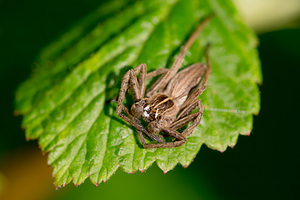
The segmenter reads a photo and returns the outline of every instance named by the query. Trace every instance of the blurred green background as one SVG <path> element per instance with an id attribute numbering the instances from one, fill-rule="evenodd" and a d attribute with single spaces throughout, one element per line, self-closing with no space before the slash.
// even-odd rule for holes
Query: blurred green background
<path id="1" fill-rule="evenodd" d="M 300 37 L 299 14 L 289 17 L 279 23 L 267 21 L 263 29 L 257 28 L 260 43 L 259 48 L 263 74 L 263 84 L 261 88 L 261 111 L 258 116 L 254 116 L 254 127 L 250 137 L 240 136 L 237 145 L 232 149 L 228 149 L 223 153 L 209 149 L 204 145 L 192 164 L 186 170 L 179 166 L 165 175 L 156 166 L 152 166 L 144 173 L 127 174 L 119 170 L 106 184 L 100 184 L 97 188 L 87 180 L 84 184 L 76 187 L 70 185 L 56 191 L 52 184 L 51 169 L 47 166 L 46 155 L 42 155 L 35 141 L 25 142 L 24 132 L 20 129 L 21 117 L 13 117 L 14 104 L 14 93 L 18 85 L 30 75 L 35 57 L 41 48 L 57 38 L 68 27 L 103 3 L 104 1 L 88 0 L 84 1 L 70 0 L 55 0 L 49 1 L 27 0 L 0 0 L 0 107 L 0 199 L 84 199 L 217 199 L 300 199 L 299 181 L 300 177 L 300 156 L 299 99 L 300 85 L 298 81 L 300 73 Z M 251 19 L 251 13 L 245 14 L 241 6 L 240 1 L 236 1 L 243 15 Z M 247 20 L 255 28 L 255 21 Z M 264 12 L 267 17 L 273 13 Z"/>

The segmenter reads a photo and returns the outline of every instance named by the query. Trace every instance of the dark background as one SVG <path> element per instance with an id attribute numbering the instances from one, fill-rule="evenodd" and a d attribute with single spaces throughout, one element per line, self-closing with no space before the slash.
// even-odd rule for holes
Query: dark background
<path id="1" fill-rule="evenodd" d="M 39 197 L 33 192 L 30 199 L 75 199 L 85 197 L 92 199 L 120 197 L 133 199 L 132 195 L 139 199 L 162 198 L 170 197 L 177 199 L 184 197 L 190 198 L 219 199 L 300 199 L 299 183 L 300 179 L 300 121 L 299 113 L 300 71 L 300 28 L 294 28 L 270 32 L 258 35 L 260 41 L 259 50 L 263 74 L 263 83 L 260 87 L 261 93 L 261 110 L 258 116 L 254 116 L 254 127 L 250 137 L 240 135 L 237 145 L 232 149 L 228 149 L 223 153 L 209 149 L 203 146 L 192 164 L 186 170 L 179 166 L 174 170 L 165 175 L 155 166 L 150 167 L 145 174 L 128 175 L 119 170 L 105 185 L 101 184 L 96 189 L 87 179 L 86 183 L 76 188 L 71 184 L 65 188 L 55 191 L 53 186 L 45 186 Z M 41 184 L 28 173 L 23 169 L 33 169 L 34 162 L 25 161 L 21 163 L 22 158 L 32 154 L 34 159 L 42 160 L 42 166 L 41 171 L 45 169 L 46 177 L 42 182 L 52 182 L 50 170 L 47 166 L 45 156 L 41 156 L 36 141 L 25 142 L 24 132 L 20 129 L 21 117 L 13 117 L 13 111 L 14 93 L 18 85 L 30 75 L 32 63 L 40 49 L 58 37 L 69 26 L 104 2 L 93 0 L 80 1 L 72 0 L 54 0 L 50 1 L 30 0 L 0 0 L 0 132 L 0 171 L 6 178 L 5 183 L 13 182 L 8 174 L 18 174 L 12 169 L 21 171 L 19 177 L 23 174 L 29 174 L 28 180 L 24 184 Z M 9 168 L 12 164 L 17 168 Z"/>

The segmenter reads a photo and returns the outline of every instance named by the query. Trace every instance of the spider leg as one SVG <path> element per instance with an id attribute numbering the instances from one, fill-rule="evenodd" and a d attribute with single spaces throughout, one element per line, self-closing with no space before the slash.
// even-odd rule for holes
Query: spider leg
<path id="1" fill-rule="evenodd" d="M 165 71 L 167 72 L 165 73 L 160 77 L 159 78 L 156 82 L 155 81 L 147 91 L 146 94 L 147 98 L 148 97 L 152 96 L 154 93 L 160 89 L 165 87 L 169 81 L 170 80 L 166 78 L 170 76 L 170 70 L 167 70 L 169 71 Z"/>
<path id="2" fill-rule="evenodd" d="M 141 64 L 139 65 L 133 69 L 134 73 L 134 74 L 136 77 L 139 72 L 140 74 L 138 79 L 139 89 L 139 97 L 142 98 L 144 97 L 146 81 L 147 69 L 147 68 L 146 64 Z"/>
<path id="3" fill-rule="evenodd" d="M 116 111 L 117 115 L 121 114 L 123 106 L 121 105 L 123 105 L 123 101 L 125 97 L 125 95 L 128 89 L 130 74 L 129 75 L 130 71 L 130 69 L 124 76 L 122 80 L 121 87 L 120 91 L 117 97 L 117 109 Z"/>
<path id="4" fill-rule="evenodd" d="M 182 145 L 187 141 L 185 137 L 181 134 L 175 130 L 167 127 L 165 127 L 160 130 L 165 133 L 166 133 L 171 136 L 178 139 L 172 142 L 166 143 L 148 144 L 147 144 L 143 135 L 141 131 L 138 131 L 139 135 L 141 139 L 142 144 L 144 147 L 145 148 L 167 148 L 178 147 Z"/>
<path id="5" fill-rule="evenodd" d="M 129 83 L 130 89 L 131 89 L 133 94 L 133 98 L 135 102 L 140 101 L 142 99 L 140 85 L 134 72 L 134 70 L 130 70 L 129 73 L 130 75 L 130 79 Z"/>
<path id="6" fill-rule="evenodd" d="M 186 107 L 178 116 L 176 121 L 171 124 L 170 128 L 177 130 L 177 129 L 182 127 L 191 122 L 193 123 L 186 129 L 181 133 L 184 136 L 190 135 L 196 127 L 200 124 L 203 114 L 203 107 L 200 99 L 196 99 L 193 103 Z M 189 114 L 197 107 L 198 107 L 198 111 L 195 113 Z"/>
<path id="7" fill-rule="evenodd" d="M 147 90 L 146 95 L 148 97 L 149 97 L 153 94 L 150 95 L 149 91 L 153 90 L 153 88 L 160 87 L 157 85 L 165 85 L 168 83 L 164 81 L 164 77 L 170 72 L 170 69 L 162 68 L 160 69 L 158 69 L 147 74 L 146 78 L 148 79 L 149 78 L 153 78 L 151 77 L 157 76 L 162 74 L 161 78 L 160 76 L 159 78 L 156 82 L 152 84 L 150 88 Z"/>
<path id="8" fill-rule="evenodd" d="M 206 61 L 207 63 L 207 67 L 204 77 L 205 78 L 201 80 L 199 88 L 200 88 L 201 93 L 198 95 L 201 95 L 203 93 L 207 86 L 208 79 L 211 73 L 211 63 L 209 55 L 210 45 L 207 45 L 205 52 Z"/>
<path id="9" fill-rule="evenodd" d="M 170 69 L 164 68 L 160 68 L 162 69 L 158 69 L 154 71 L 147 73 L 146 79 L 152 78 L 152 77 L 167 73 L 169 70 Z"/>
<path id="10" fill-rule="evenodd" d="M 211 15 L 204 19 L 204 20 L 197 28 L 189 38 L 185 45 L 182 48 L 179 55 L 177 57 L 169 71 L 162 76 L 147 90 L 146 95 L 148 97 L 154 94 L 156 91 L 161 89 L 165 87 L 169 82 L 172 77 L 176 74 L 183 62 L 187 51 L 194 42 L 199 34 L 207 23 L 210 21 L 213 16 Z"/>
<path id="11" fill-rule="evenodd" d="M 129 77 L 132 82 L 132 83 L 128 82 L 130 83 L 128 84 L 133 84 L 134 89 L 135 88 L 136 88 L 134 92 L 137 97 L 133 99 L 136 101 L 137 101 L 144 97 L 145 93 L 145 90 L 146 80 L 153 77 L 163 74 L 167 73 L 170 70 L 165 68 L 158 69 L 154 71 L 147 73 L 147 68 L 146 64 L 140 64 L 132 70 L 131 71 Z M 136 77 L 139 72 L 140 74 L 138 80 L 138 82 Z M 125 74 L 123 79 L 125 78 L 126 74 Z M 115 98 L 113 99 L 118 99 L 119 97 Z M 129 71 L 126 73 L 129 73 L 130 69 Z M 121 87 L 122 89 L 122 85 L 123 85 L 122 83 Z M 137 85 L 137 87 L 134 86 L 135 85 Z M 126 89 L 125 87 L 124 89 Z"/>
<path id="12" fill-rule="evenodd" d="M 180 118 L 183 117 L 184 112 L 182 112 L 185 108 L 192 104 L 202 93 L 202 90 L 200 88 L 196 88 L 189 96 L 186 100 L 181 106 L 180 109 L 180 113 L 177 117 L 178 120 Z"/>

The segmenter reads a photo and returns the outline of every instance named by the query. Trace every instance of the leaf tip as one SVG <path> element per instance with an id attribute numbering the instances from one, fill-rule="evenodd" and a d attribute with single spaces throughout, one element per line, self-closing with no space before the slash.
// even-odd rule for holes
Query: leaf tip
<path id="1" fill-rule="evenodd" d="M 77 187 L 77 185 L 78 184 L 74 183 L 74 186 Z"/>
<path id="2" fill-rule="evenodd" d="M 164 172 L 165 175 L 168 171 L 167 170 L 162 172 Z"/>
<path id="3" fill-rule="evenodd" d="M 185 165 L 184 168 L 186 168 L 190 165 Z"/>
<path id="4" fill-rule="evenodd" d="M 55 189 L 57 190 L 59 190 L 57 189 L 61 187 L 58 185 L 57 186 L 55 182 L 52 183 L 55 185 Z"/>
<path id="5" fill-rule="evenodd" d="M 234 147 L 234 145 L 229 146 L 233 149 Z"/>
<path id="6" fill-rule="evenodd" d="M 65 187 L 65 183 L 63 183 L 62 187 L 64 188 Z"/>
<path id="7" fill-rule="evenodd" d="M 143 171 L 145 170 L 141 170 L 141 173 L 145 172 Z"/>
<path id="8" fill-rule="evenodd" d="M 250 130 L 248 133 L 245 134 L 248 136 L 250 136 L 250 132 L 251 134 Z"/>
<path id="9" fill-rule="evenodd" d="M 223 153 L 224 153 L 226 149 L 221 149 L 220 152 Z"/>
<path id="10" fill-rule="evenodd" d="M 94 183 L 95 187 L 99 187 L 98 186 L 97 182 L 95 185 Z"/>

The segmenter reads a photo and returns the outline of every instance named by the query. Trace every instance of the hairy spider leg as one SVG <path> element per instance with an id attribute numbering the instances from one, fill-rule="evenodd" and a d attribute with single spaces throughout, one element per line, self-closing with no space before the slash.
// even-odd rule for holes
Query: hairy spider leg
<path id="1" fill-rule="evenodd" d="M 146 95 L 148 97 L 149 97 L 155 93 L 157 91 L 165 87 L 173 76 L 176 74 L 183 62 L 187 51 L 194 42 L 199 34 L 200 32 L 211 19 L 214 16 L 212 15 L 203 20 L 203 21 L 197 28 L 189 38 L 185 45 L 182 48 L 179 55 L 177 57 L 169 71 L 168 71 L 164 74 L 147 90 Z"/>
<path id="2" fill-rule="evenodd" d="M 187 141 L 185 137 L 182 134 L 175 130 L 167 127 L 163 127 L 162 129 L 161 127 L 161 131 L 175 138 L 176 140 L 172 142 L 166 143 L 165 143 L 147 144 L 143 135 L 141 131 L 138 131 L 139 135 L 141 139 L 142 144 L 144 148 L 167 148 L 178 147 L 185 143 Z"/>
<path id="3" fill-rule="evenodd" d="M 184 126 L 191 122 L 193 123 L 181 133 L 183 136 L 187 136 L 191 134 L 194 130 L 200 123 L 203 115 L 203 106 L 200 99 L 195 99 L 194 102 L 187 107 L 180 113 L 180 117 L 176 119 L 176 121 L 171 124 L 170 128 L 175 129 L 175 130 Z M 195 113 L 190 114 L 197 106 L 198 111 Z"/>

